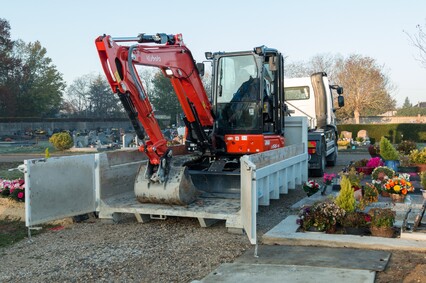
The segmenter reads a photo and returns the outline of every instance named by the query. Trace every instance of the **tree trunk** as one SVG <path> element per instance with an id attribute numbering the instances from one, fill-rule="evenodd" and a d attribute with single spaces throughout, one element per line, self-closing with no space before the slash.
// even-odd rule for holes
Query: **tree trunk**
<path id="1" fill-rule="evenodd" d="M 356 109 L 355 108 L 354 113 L 355 124 L 360 124 L 360 114 L 358 110 Z"/>

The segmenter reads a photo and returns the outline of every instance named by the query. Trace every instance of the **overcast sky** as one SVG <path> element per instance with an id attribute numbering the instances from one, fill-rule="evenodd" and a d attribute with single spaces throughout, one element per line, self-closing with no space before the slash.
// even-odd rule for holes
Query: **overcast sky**
<path id="1" fill-rule="evenodd" d="M 21 39 L 27 43 L 38 40 L 47 50 L 47 54 L 62 74 L 68 85 L 75 79 L 84 75 L 103 73 L 94 43 L 96 37 L 103 34 L 109 34 L 113 36 L 135 36 L 141 33 L 182 33 L 185 43 L 191 50 L 197 62 L 203 60 L 205 51 L 230 51 L 249 50 L 256 46 L 264 45 L 278 49 L 287 56 L 289 61 L 305 61 L 318 54 L 329 53 L 333 55 L 339 54 L 345 57 L 354 54 L 372 57 L 384 68 L 397 88 L 392 94 L 400 107 L 407 96 L 414 105 L 419 101 L 426 101 L 426 71 L 416 59 L 417 51 L 410 43 L 404 31 L 415 34 L 417 24 L 426 26 L 426 0 L 352 0 L 310 1 L 306 0 L 292 1 L 283 0 L 255 1 L 250 0 L 180 1 L 149 1 L 75 0 L 71 1 L 51 0 L 15 0 L 1 2 L 0 17 L 10 22 L 12 40 Z"/>

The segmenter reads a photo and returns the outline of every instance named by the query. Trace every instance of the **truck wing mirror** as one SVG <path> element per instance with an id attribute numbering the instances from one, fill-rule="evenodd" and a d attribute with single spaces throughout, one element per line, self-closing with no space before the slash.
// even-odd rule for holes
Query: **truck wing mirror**
<path id="1" fill-rule="evenodd" d="M 196 65 L 198 72 L 200 76 L 204 76 L 205 71 L 204 68 L 204 63 L 196 63 Z"/>
<path id="2" fill-rule="evenodd" d="M 337 90 L 338 95 L 344 94 L 343 93 L 343 87 L 338 87 Z"/>
<path id="3" fill-rule="evenodd" d="M 340 95 L 337 97 L 338 102 L 338 106 L 341 107 L 345 106 L 344 105 L 344 97 Z"/>

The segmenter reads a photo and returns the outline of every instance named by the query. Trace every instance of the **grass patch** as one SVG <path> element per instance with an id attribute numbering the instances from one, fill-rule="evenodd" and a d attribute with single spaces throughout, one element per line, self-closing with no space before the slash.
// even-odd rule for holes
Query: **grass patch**
<path id="1" fill-rule="evenodd" d="M 18 220 L 12 219 L 5 219 L 0 221 L 0 249 L 14 244 L 24 239 L 28 236 L 28 231 L 25 223 Z M 40 233 L 40 231 L 32 231 L 31 234 L 34 235 Z"/>
<path id="2" fill-rule="evenodd" d="M 38 154 L 44 154 L 46 149 L 47 148 L 48 148 L 50 153 L 53 153 L 57 151 L 52 144 L 48 141 L 40 141 L 36 144 L 27 146 L 4 146 L 0 147 L 0 154 L 27 153 Z"/>
<path id="3" fill-rule="evenodd" d="M 28 238 L 28 227 L 25 226 L 25 223 L 18 219 L 7 218 L 5 219 L 0 219 L 0 249 L 14 244 L 27 238 Z M 58 227 L 58 225 L 48 224 L 44 224 L 46 225 L 41 225 L 42 229 L 36 230 L 31 230 L 31 237 L 36 236 L 45 232 L 49 229 L 53 228 Z"/>
<path id="4" fill-rule="evenodd" d="M 7 180 L 20 179 L 18 178 L 24 179 L 24 173 L 21 172 L 17 170 L 9 171 L 9 169 L 17 168 L 20 165 L 24 163 L 20 162 L 0 162 L 0 178 L 2 178 Z"/>

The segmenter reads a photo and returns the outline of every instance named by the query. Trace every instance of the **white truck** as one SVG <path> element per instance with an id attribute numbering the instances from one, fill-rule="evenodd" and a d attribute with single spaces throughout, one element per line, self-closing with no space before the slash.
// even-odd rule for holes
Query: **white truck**
<path id="1" fill-rule="evenodd" d="M 338 107 L 344 107 L 343 87 L 336 85 L 330 85 L 327 74 L 323 72 L 313 73 L 310 77 L 292 78 L 284 80 L 285 99 L 289 115 L 294 116 L 307 116 L 308 127 L 309 176 L 323 176 L 326 165 L 332 166 L 336 165 L 338 150 L 337 142 L 338 138 L 338 132 L 336 124 L 333 90 L 337 92 L 337 101 Z"/>

